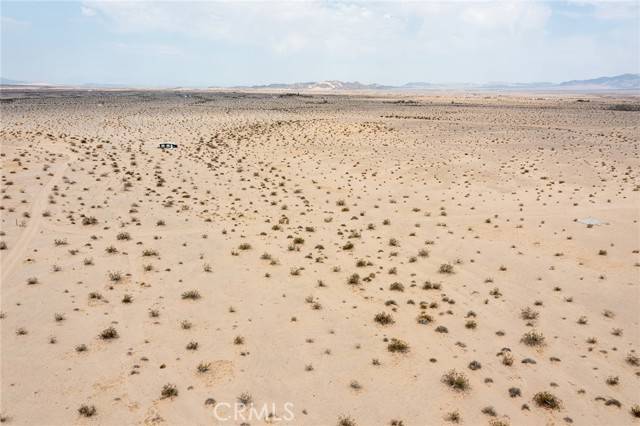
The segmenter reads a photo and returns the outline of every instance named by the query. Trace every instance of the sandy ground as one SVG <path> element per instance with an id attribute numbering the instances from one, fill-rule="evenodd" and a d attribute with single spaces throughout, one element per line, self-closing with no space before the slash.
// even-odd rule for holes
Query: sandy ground
<path id="1" fill-rule="evenodd" d="M 1 410 L 3 422 L 20 425 L 151 424 L 435 425 L 460 423 L 470 425 L 638 425 L 640 395 L 639 112 L 612 110 L 610 106 L 639 99 L 580 95 L 396 94 L 286 96 L 260 93 L 31 91 L 2 93 L 1 320 Z M 179 144 L 177 150 L 158 149 L 162 142 Z M 594 226 L 579 222 L 589 217 L 601 221 Z"/>

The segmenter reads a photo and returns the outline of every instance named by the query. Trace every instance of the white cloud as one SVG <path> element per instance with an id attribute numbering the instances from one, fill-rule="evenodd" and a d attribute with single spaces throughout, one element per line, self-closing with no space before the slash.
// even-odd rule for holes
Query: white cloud
<path id="1" fill-rule="evenodd" d="M 267 48 L 279 53 L 299 51 L 303 49 L 333 49 L 335 53 L 368 52 L 398 43 L 424 43 L 428 41 L 419 37 L 436 35 L 428 28 L 443 29 L 445 37 L 454 27 L 457 35 L 489 31 L 509 33 L 541 29 L 550 15 L 548 5 L 530 2 L 443 3 L 429 2 L 336 3 L 326 2 L 275 2 L 199 2 L 186 4 L 173 2 L 97 2 L 85 3 L 85 7 L 98 12 L 112 24 L 115 31 L 127 33 L 141 33 L 157 31 L 182 34 L 243 45 L 251 45 Z M 411 37 L 407 35 L 411 25 L 423 28 Z"/>
<path id="2" fill-rule="evenodd" d="M 322 73 L 322 77 L 396 83 L 411 80 L 461 81 L 505 80 L 518 81 L 567 79 L 628 69 L 638 43 L 617 35 L 615 40 L 601 29 L 591 31 L 587 18 L 577 18 L 581 26 L 578 31 L 554 34 L 549 25 L 554 14 L 566 10 L 586 13 L 590 18 L 609 19 L 629 13 L 630 2 L 577 4 L 556 8 L 552 2 L 518 0 L 470 1 L 406 1 L 362 2 L 298 1 L 143 2 L 129 1 L 85 2 L 83 6 L 95 12 L 97 18 L 119 37 L 153 39 L 154 35 L 169 36 L 177 43 L 189 44 L 192 39 L 200 45 L 215 41 L 216 54 L 225 49 L 234 53 L 256 52 L 285 78 L 307 79 Z"/>

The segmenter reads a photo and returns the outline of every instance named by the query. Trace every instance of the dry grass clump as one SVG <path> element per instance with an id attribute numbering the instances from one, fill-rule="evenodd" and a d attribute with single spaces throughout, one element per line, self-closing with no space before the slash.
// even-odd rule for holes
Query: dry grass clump
<path id="1" fill-rule="evenodd" d="M 532 330 L 523 334 L 522 339 L 521 337 L 521 342 L 528 346 L 539 347 L 545 345 L 545 338 L 543 334 L 534 330 Z"/>
<path id="2" fill-rule="evenodd" d="M 183 292 L 181 296 L 182 300 L 197 300 L 201 298 L 201 297 L 200 293 L 196 290 L 188 290 L 190 291 Z"/>
<path id="3" fill-rule="evenodd" d="M 103 340 L 111 340 L 119 337 L 117 330 L 113 327 L 112 326 L 105 329 L 100 333 L 99 337 Z"/>
<path id="4" fill-rule="evenodd" d="M 512 366 L 514 362 L 514 356 L 507 352 L 503 354 L 502 359 L 502 364 L 506 366 Z"/>
<path id="5" fill-rule="evenodd" d="M 625 360 L 629 365 L 637 367 L 640 366 L 640 357 L 634 353 L 629 353 L 625 359 Z"/>
<path id="6" fill-rule="evenodd" d="M 441 379 L 442 382 L 454 390 L 461 392 L 466 391 L 471 387 L 468 380 L 464 373 L 457 372 L 454 368 L 443 375 Z"/>
<path id="7" fill-rule="evenodd" d="M 178 390 L 176 386 L 177 385 L 171 384 L 170 383 L 164 385 L 161 391 L 161 398 L 163 399 L 177 397 L 178 395 Z"/>
<path id="8" fill-rule="evenodd" d="M 245 406 L 251 404 L 253 400 L 253 398 L 251 394 L 247 392 L 243 392 L 243 393 L 239 395 L 237 399 L 239 403 Z"/>
<path id="9" fill-rule="evenodd" d="M 209 371 L 211 366 L 211 363 L 207 363 L 202 362 L 197 365 L 197 371 L 200 373 L 205 373 Z"/>
<path id="10" fill-rule="evenodd" d="M 461 416 L 458 410 L 448 413 L 444 416 L 444 420 L 453 423 L 460 423 L 461 419 Z"/>

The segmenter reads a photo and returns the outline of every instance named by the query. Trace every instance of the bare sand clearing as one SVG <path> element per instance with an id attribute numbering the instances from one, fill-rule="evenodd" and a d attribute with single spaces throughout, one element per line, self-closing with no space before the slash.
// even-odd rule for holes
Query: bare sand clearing
<path id="1" fill-rule="evenodd" d="M 250 93 L 5 91 L 1 107 L 2 177 L 2 295 L 2 421 L 19 425 L 120 424 L 175 424 L 422 425 L 460 423 L 470 425 L 628 425 L 640 415 L 639 247 L 639 112 L 610 110 L 611 105 L 638 100 L 599 96 L 437 95 L 290 96 Z M 162 142 L 179 144 L 176 150 L 159 150 Z M 236 402 L 242 414 L 232 417 Z"/>

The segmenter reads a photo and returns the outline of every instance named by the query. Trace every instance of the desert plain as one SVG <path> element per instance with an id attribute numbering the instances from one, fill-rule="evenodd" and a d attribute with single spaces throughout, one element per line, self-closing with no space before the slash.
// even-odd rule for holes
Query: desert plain
<path id="1" fill-rule="evenodd" d="M 0 421 L 18 425 L 142 425 L 279 424 L 312 425 L 633 425 L 640 416 L 640 115 L 637 97 L 620 94 L 397 93 L 303 93 L 232 91 L 3 90 L 0 103 L 1 183 L 1 376 Z M 158 148 L 161 143 L 177 144 L 177 148 Z"/>

